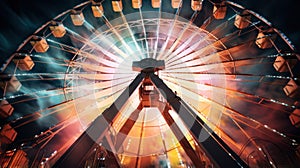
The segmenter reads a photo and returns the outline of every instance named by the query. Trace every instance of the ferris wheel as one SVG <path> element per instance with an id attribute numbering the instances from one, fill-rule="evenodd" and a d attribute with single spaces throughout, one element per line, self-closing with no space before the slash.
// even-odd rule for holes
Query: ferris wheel
<path id="1" fill-rule="evenodd" d="M 299 145 L 300 109 L 299 101 L 300 95 L 299 62 L 300 57 L 287 37 L 262 16 L 234 2 L 222 0 L 207 1 L 199 0 L 184 1 L 180 0 L 163 1 L 159 0 L 144 1 L 140 0 L 107 0 L 99 1 L 93 0 L 84 2 L 60 14 L 40 27 L 22 43 L 1 68 L 1 131 L 1 152 L 0 162 L 3 167 L 26 165 L 26 167 L 47 167 L 67 165 L 76 165 L 82 167 L 207 167 L 222 166 L 222 158 L 216 158 L 211 150 L 221 151 L 239 167 L 298 167 L 300 151 Z M 92 144 L 82 142 L 88 139 Z"/>

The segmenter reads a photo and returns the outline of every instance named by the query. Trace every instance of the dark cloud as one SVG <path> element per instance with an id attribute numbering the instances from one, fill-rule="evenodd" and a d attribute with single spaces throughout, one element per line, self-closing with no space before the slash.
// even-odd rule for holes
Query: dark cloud
<path id="1" fill-rule="evenodd" d="M 1 9 L 0 12 L 0 24 L 1 22 L 0 31 L 0 56 L 1 54 L 0 62 L 4 61 L 7 58 L 15 51 L 22 42 L 24 40 L 29 36 L 34 33 L 34 31 L 42 25 L 56 16 L 62 12 L 71 8 L 83 1 L 84 0 L 71 0 L 73 1 L 65 0 L 56 1 L 36 0 L 4 0 L 0 2 Z"/>

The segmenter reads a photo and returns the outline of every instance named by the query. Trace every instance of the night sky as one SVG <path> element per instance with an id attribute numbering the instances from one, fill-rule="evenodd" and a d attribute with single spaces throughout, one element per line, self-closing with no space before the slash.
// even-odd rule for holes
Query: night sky
<path id="1" fill-rule="evenodd" d="M 85 0 L 14 0 L 1 0 L 0 5 L 2 8 L 0 12 L 1 25 L 0 30 L 0 38 L 1 40 L 0 44 L 1 62 L 12 54 L 18 47 L 20 43 L 34 32 L 39 27 L 60 13 L 71 8 Z M 300 15 L 296 13 L 299 10 L 294 0 L 254 0 L 232 0 L 258 13 L 263 16 L 273 24 L 273 26 L 284 32 L 293 43 L 299 51 L 300 45 Z"/>

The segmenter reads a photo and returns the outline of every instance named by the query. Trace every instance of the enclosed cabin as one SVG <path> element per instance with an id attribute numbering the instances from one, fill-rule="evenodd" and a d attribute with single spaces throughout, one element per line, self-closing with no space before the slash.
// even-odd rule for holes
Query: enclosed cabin
<path id="1" fill-rule="evenodd" d="M 16 53 L 14 56 L 13 61 L 16 65 L 18 68 L 19 69 L 22 71 L 30 71 L 34 66 L 35 65 L 34 62 L 28 54 L 26 54 Z"/>
<path id="2" fill-rule="evenodd" d="M 47 52 L 47 51 L 49 48 L 49 46 L 45 38 L 39 36 L 33 35 L 30 41 L 30 43 L 33 47 L 34 50 L 39 53 L 43 53 Z"/>
<path id="3" fill-rule="evenodd" d="M 7 144 L 11 144 L 15 139 L 17 135 L 17 132 L 8 124 L 6 124 L 0 127 L 0 138 L 1 142 Z"/>
<path id="4" fill-rule="evenodd" d="M 10 103 L 5 100 L 1 100 L 0 103 L 0 117 L 2 118 L 6 118 L 12 115 L 12 114 L 14 110 L 14 109 Z"/>
<path id="5" fill-rule="evenodd" d="M 296 109 L 290 114 L 289 118 L 292 124 L 293 125 L 298 128 L 300 128 L 300 109 Z"/>
<path id="6" fill-rule="evenodd" d="M 155 87 L 148 76 L 143 80 L 142 84 L 139 89 L 139 94 L 141 102 L 143 107 L 158 107 L 160 98 L 158 90 Z M 157 71 L 165 69 L 165 64 L 164 60 L 158 60 L 151 58 L 146 58 L 139 61 L 134 61 L 132 64 L 132 70 L 134 71 L 150 73 L 156 73 Z"/>
<path id="7" fill-rule="evenodd" d="M 201 11 L 202 10 L 202 6 L 203 0 L 191 0 L 191 7 L 193 11 Z"/>
<path id="8" fill-rule="evenodd" d="M 140 95 L 140 97 L 142 104 L 143 107 L 158 107 L 159 94 L 157 90 L 154 86 L 149 78 L 145 78 L 141 86 L 139 91 Z"/>
<path id="9" fill-rule="evenodd" d="M 172 0 L 172 2 L 171 3 L 173 4 L 171 4 L 172 8 L 176 9 L 180 7 L 181 1 L 184 1 L 182 0 Z"/>
<path id="10" fill-rule="evenodd" d="M 222 1 L 218 1 L 214 3 L 213 12 L 213 14 L 214 18 L 219 20 L 220 19 L 224 19 L 226 15 L 227 9 L 227 7 L 225 1 L 221 0 Z"/>
<path id="11" fill-rule="evenodd" d="M 142 7 L 142 0 L 132 0 L 132 6 L 134 9 L 138 9 Z"/>
<path id="12" fill-rule="evenodd" d="M 251 14 L 246 10 L 243 11 L 239 14 L 236 15 L 234 24 L 236 28 L 240 29 L 244 29 L 248 27 L 250 25 L 251 21 Z"/>
<path id="13" fill-rule="evenodd" d="M 258 34 L 256 38 L 256 41 L 255 42 L 257 46 L 261 49 L 265 49 L 272 48 L 275 40 L 276 40 L 277 34 L 272 28 L 271 29 L 263 30 L 261 30 Z"/>
<path id="14" fill-rule="evenodd" d="M 73 25 L 78 26 L 82 26 L 84 23 L 85 19 L 82 11 L 80 10 L 78 10 L 72 9 L 70 15 Z"/>
<path id="15" fill-rule="evenodd" d="M 290 79 L 289 81 L 283 89 L 285 93 L 288 97 L 295 98 L 300 98 L 300 90 L 299 81 L 293 80 L 295 79 Z"/>
<path id="16" fill-rule="evenodd" d="M 0 87 L 6 92 L 15 92 L 19 91 L 22 85 L 18 79 L 14 76 L 11 76 L 4 74 L 1 75 Z"/>
<path id="17" fill-rule="evenodd" d="M 274 60 L 273 67 L 277 70 L 275 71 L 282 72 L 289 72 L 298 62 L 298 58 L 295 53 L 286 53 L 282 54 L 278 54 L 278 57 L 277 55 L 275 62 Z"/>
<path id="18" fill-rule="evenodd" d="M 123 9 L 122 1 L 120 0 L 112 0 L 112 7 L 114 12 L 121 12 Z"/>
<path id="19" fill-rule="evenodd" d="M 53 21 L 51 21 L 49 27 L 54 37 L 59 38 L 63 37 L 66 33 L 66 30 L 63 24 L 59 22 Z"/>
<path id="20" fill-rule="evenodd" d="M 93 1 L 92 0 L 91 10 L 92 8 L 93 15 L 94 17 L 99 18 L 103 16 L 104 12 L 104 10 L 101 2 Z"/>
<path id="21" fill-rule="evenodd" d="M 159 8 L 161 5 L 161 0 L 151 0 L 152 7 L 155 8 Z"/>

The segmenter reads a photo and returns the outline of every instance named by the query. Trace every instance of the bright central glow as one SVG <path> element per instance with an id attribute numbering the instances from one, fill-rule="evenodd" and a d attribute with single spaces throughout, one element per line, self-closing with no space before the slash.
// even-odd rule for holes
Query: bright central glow
<path id="1" fill-rule="evenodd" d="M 74 75 L 72 77 L 76 79 L 73 83 L 74 88 L 73 95 L 76 100 L 75 105 L 80 121 L 84 128 L 88 127 L 92 121 L 111 105 L 137 75 L 137 72 L 132 71 L 132 62 L 141 60 L 145 58 L 152 58 L 165 61 L 166 66 L 164 70 L 159 71 L 159 77 L 174 91 L 197 112 L 200 117 L 208 121 L 210 127 L 213 128 L 218 125 L 223 109 L 222 105 L 225 100 L 225 90 L 221 90 L 211 86 L 218 85 L 223 88 L 225 88 L 224 66 L 221 59 L 217 53 L 214 44 L 217 40 L 216 38 L 206 31 L 192 24 L 189 21 L 171 14 L 165 14 L 166 18 L 157 19 L 157 13 L 145 12 L 140 15 L 132 14 L 120 17 L 97 29 L 93 36 L 84 39 L 86 42 L 77 58 L 72 65 L 71 69 Z M 180 144 L 158 109 L 156 108 L 144 108 L 139 114 L 138 118 L 135 123 L 126 137 L 118 153 L 127 157 L 160 155 L 167 150 L 170 158 L 174 157 L 181 162 L 185 155 Z M 137 107 L 140 100 L 136 90 L 126 104 L 124 108 L 120 109 L 119 114 L 112 126 L 113 133 L 118 133 L 132 113 Z M 175 120 L 176 124 L 180 126 L 184 135 L 187 140 L 192 141 L 191 135 L 186 127 L 173 110 L 169 112 Z M 209 72 L 220 73 L 219 78 L 213 78 Z M 154 90 L 153 86 L 146 86 L 145 90 Z M 178 19 L 167 19 L 172 17 Z M 146 15 L 148 18 L 141 18 Z M 126 162 L 123 157 L 122 162 Z"/>

